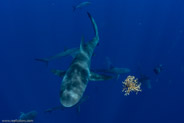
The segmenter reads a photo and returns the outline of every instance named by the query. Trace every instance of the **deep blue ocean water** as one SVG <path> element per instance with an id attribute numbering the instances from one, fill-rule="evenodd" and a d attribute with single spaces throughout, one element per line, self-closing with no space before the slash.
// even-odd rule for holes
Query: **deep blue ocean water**
<path id="1" fill-rule="evenodd" d="M 34 121 L 36 123 L 136 123 L 184 123 L 183 115 L 184 113 L 184 82 L 183 78 L 184 72 L 184 0 L 89 0 L 92 4 L 83 8 L 73 11 L 72 6 L 84 1 L 81 0 L 1 0 L 0 3 L 0 90 L 0 120 L 9 120 L 16 119 L 20 116 L 20 112 L 28 112 L 36 109 L 38 113 Z M 72 61 L 72 57 L 67 57 L 51 61 L 47 67 L 45 64 L 34 60 L 36 58 L 45 58 L 56 54 L 67 48 L 79 47 L 82 35 L 86 42 L 93 38 L 94 34 L 91 23 L 86 13 L 88 11 L 93 16 L 98 26 L 100 38 L 99 46 L 96 47 L 91 63 L 91 68 L 106 68 L 106 57 L 109 57 L 113 65 L 117 67 L 124 67 L 128 68 L 132 71 L 127 74 L 121 75 L 119 79 L 115 78 L 107 81 L 93 82 L 89 82 L 84 95 L 89 97 L 80 106 L 80 112 L 78 113 L 75 107 L 62 110 L 53 111 L 52 113 L 43 113 L 48 108 L 60 105 L 59 98 L 59 92 L 62 79 L 54 75 L 49 70 L 56 69 L 66 70 Z M 142 86 L 142 91 L 137 94 L 132 93 L 128 96 L 124 96 L 122 89 L 122 83 L 129 74 L 138 77 L 141 73 L 150 77 L 152 89 Z M 158 76 L 152 71 L 157 64 L 162 64 L 164 68 Z"/>

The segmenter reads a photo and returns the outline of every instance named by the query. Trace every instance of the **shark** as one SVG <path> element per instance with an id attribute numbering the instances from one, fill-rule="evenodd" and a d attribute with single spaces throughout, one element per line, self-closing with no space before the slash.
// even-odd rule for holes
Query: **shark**
<path id="1" fill-rule="evenodd" d="M 99 39 L 98 29 L 95 21 L 91 15 L 90 13 L 87 13 L 93 26 L 94 31 L 95 33 L 95 37 L 90 41 L 85 44 L 84 42 L 84 38 L 82 38 L 81 42 L 80 47 L 67 49 L 53 56 L 46 58 L 39 59 L 41 58 L 39 58 L 35 59 L 35 60 L 47 63 L 51 61 L 59 58 L 64 57 L 71 55 L 73 58 L 73 60 L 71 64 L 68 69 L 64 71 L 60 70 L 52 70 L 52 72 L 56 75 L 60 77 L 63 77 L 63 79 L 60 90 L 60 101 L 63 107 L 71 107 L 79 102 L 79 101 L 82 97 L 87 85 L 88 81 L 102 81 L 112 79 L 112 76 L 110 76 L 103 74 L 98 74 L 90 70 L 91 58 L 93 55 L 94 50 L 97 45 L 98 45 Z M 60 106 L 59 106 L 57 107 L 55 107 L 48 110 L 50 111 L 55 110 L 60 108 Z"/>
<path id="2" fill-rule="evenodd" d="M 113 66 L 111 62 L 109 57 L 106 57 L 107 66 L 109 67 L 100 69 L 95 69 L 91 70 L 94 72 L 101 73 L 109 74 L 113 74 L 117 76 L 117 80 L 118 79 L 120 75 L 129 73 L 131 70 L 129 68 L 117 67 Z"/>
<path id="3" fill-rule="evenodd" d="M 85 1 L 87 2 L 82 2 L 75 6 L 73 6 L 73 11 L 74 11 L 79 8 L 82 8 L 83 7 L 91 4 L 91 2 Z"/>
<path id="4" fill-rule="evenodd" d="M 98 29 L 97 25 L 94 19 L 89 12 L 87 12 L 88 16 L 90 19 L 91 23 L 92 23 L 95 34 L 94 38 L 86 43 L 84 42 L 84 38 L 82 37 L 80 45 L 80 49 L 72 61 L 71 65 L 70 65 L 65 74 L 63 77 L 63 78 L 60 89 L 60 103 L 65 107 L 71 107 L 75 105 L 79 102 L 83 95 L 85 91 L 88 84 L 89 79 L 91 75 L 90 68 L 91 62 L 91 58 L 95 49 L 99 42 L 99 38 Z"/>
<path id="5" fill-rule="evenodd" d="M 25 121 L 26 122 L 28 120 L 34 120 L 37 115 L 37 112 L 35 111 L 31 111 L 27 113 L 25 113 L 21 112 L 21 116 L 20 114 L 19 120 L 23 121 L 21 122 Z"/>
<path id="6" fill-rule="evenodd" d="M 88 11 L 87 13 L 89 18 L 92 24 L 95 35 L 92 40 L 89 41 L 85 43 L 84 41 L 84 37 L 82 37 L 80 45 L 80 47 L 68 49 L 53 56 L 46 58 L 39 58 L 35 59 L 35 60 L 47 63 L 53 60 L 71 55 L 73 59 L 70 65 L 67 70 L 52 70 L 53 73 L 58 76 L 63 78 L 61 84 L 60 91 L 59 96 L 60 94 L 60 100 L 61 106 L 59 106 L 47 109 L 45 112 L 51 112 L 54 110 L 61 109 L 64 107 L 71 107 L 80 104 L 81 100 L 83 100 L 83 95 L 85 91 L 88 84 L 88 81 L 101 81 L 108 80 L 113 78 L 113 76 L 111 76 L 103 74 L 98 74 L 91 70 L 90 71 L 91 59 L 94 54 L 94 51 L 96 47 L 99 43 L 99 37 L 98 28 L 96 23 L 94 19 Z"/>

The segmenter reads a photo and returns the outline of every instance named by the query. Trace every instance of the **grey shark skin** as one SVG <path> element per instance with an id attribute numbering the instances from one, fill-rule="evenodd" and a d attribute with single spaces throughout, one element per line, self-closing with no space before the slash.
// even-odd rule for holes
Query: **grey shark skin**
<path id="1" fill-rule="evenodd" d="M 82 8 L 83 7 L 91 4 L 91 2 L 80 2 L 82 3 L 77 4 L 79 5 L 73 6 L 73 11 L 74 11 L 79 8 Z"/>
<path id="2" fill-rule="evenodd" d="M 65 107 L 71 107 L 78 103 L 82 96 L 87 86 L 90 75 L 90 69 L 91 59 L 93 52 L 99 41 L 98 31 L 97 26 L 92 16 L 88 13 L 88 15 L 92 23 L 95 33 L 95 37 L 90 41 L 85 44 L 84 45 L 84 41 L 83 37 L 81 41 L 79 53 L 77 54 L 76 55 L 63 78 L 63 79 L 60 90 L 60 100 L 61 104 Z"/>

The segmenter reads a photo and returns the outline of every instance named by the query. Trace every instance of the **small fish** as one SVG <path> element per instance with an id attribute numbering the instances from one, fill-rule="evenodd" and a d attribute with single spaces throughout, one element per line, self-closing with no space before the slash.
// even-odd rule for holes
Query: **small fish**
<path id="1" fill-rule="evenodd" d="M 87 6 L 91 4 L 91 2 L 80 2 L 82 3 L 77 4 L 79 5 L 73 6 L 73 11 L 77 10 L 75 9 L 81 8 Z"/>
<path id="2" fill-rule="evenodd" d="M 163 65 L 161 64 L 160 64 L 156 66 L 153 70 L 156 75 L 160 74 L 160 73 L 163 69 Z"/>

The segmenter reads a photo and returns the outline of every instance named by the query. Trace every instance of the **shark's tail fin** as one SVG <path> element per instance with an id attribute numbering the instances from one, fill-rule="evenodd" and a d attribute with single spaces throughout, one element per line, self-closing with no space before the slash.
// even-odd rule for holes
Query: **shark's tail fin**
<path id="1" fill-rule="evenodd" d="M 95 34 L 95 37 L 98 38 L 99 38 L 98 29 L 97 25 L 94 19 L 89 12 L 87 12 L 88 16 L 90 19 L 92 23 Z"/>
<path id="2" fill-rule="evenodd" d="M 47 67 L 48 65 L 49 60 L 47 59 L 41 59 L 37 58 L 34 60 L 46 63 Z"/>

